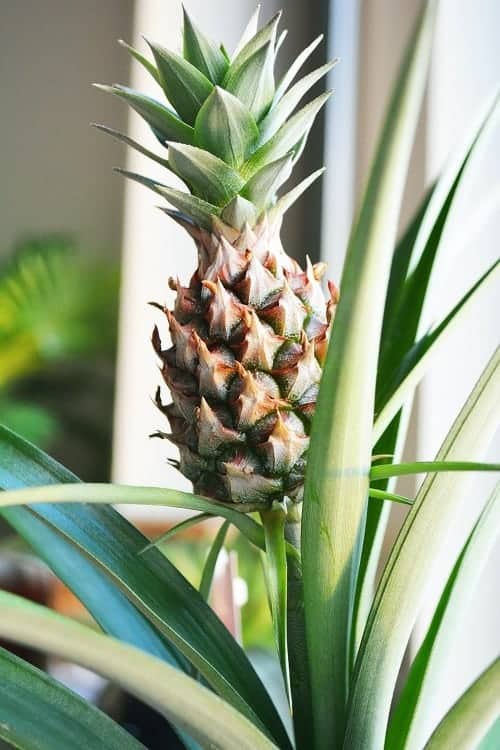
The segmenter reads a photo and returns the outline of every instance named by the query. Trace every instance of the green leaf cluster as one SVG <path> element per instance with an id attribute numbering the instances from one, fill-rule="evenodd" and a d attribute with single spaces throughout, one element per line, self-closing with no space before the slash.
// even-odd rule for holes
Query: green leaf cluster
<path id="1" fill-rule="evenodd" d="M 306 75 L 290 88 L 293 79 L 321 39 L 316 40 L 301 54 L 282 80 L 276 86 L 274 71 L 276 58 L 284 34 L 277 38 L 280 13 L 261 29 L 257 29 L 257 13 L 245 32 L 232 58 L 202 33 L 184 9 L 183 55 L 176 54 L 149 40 L 153 61 L 122 41 L 124 46 L 137 61 L 145 67 L 159 85 L 165 102 L 120 85 L 97 85 L 100 89 L 114 94 L 126 102 L 144 119 L 167 152 L 165 156 L 155 154 L 122 134 L 102 126 L 97 127 L 132 146 L 164 166 L 182 180 L 190 193 L 185 193 L 152 181 L 142 183 L 161 194 L 179 211 L 201 227 L 210 229 L 215 215 L 239 231 L 247 222 L 252 227 L 270 208 L 278 218 L 311 182 L 310 178 L 276 204 L 277 192 L 290 176 L 316 117 L 330 94 L 324 93 L 295 112 L 302 99 L 334 65 L 333 61 Z"/>

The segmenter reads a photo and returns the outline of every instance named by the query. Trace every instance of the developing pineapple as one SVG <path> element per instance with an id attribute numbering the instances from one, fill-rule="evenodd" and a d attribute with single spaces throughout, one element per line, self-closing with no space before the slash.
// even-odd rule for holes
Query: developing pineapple
<path id="1" fill-rule="evenodd" d="M 194 239 L 198 252 L 198 266 L 187 287 L 175 278 L 168 281 L 177 294 L 174 310 L 165 310 L 173 346 L 163 349 L 158 328 L 153 332 L 153 344 L 161 361 L 163 377 L 171 393 L 172 403 L 164 406 L 158 389 L 157 404 L 169 421 L 171 434 L 156 433 L 173 441 L 180 452 L 179 469 L 193 483 L 195 492 L 249 510 L 287 499 L 298 503 L 302 498 L 309 431 L 337 296 L 333 284 L 327 302 L 320 283 L 326 265 L 308 260 L 305 271 L 285 253 L 279 238 L 283 214 L 320 173 L 315 173 L 279 199 L 276 193 L 289 177 L 303 149 L 315 117 L 330 94 L 321 95 L 293 114 L 304 95 L 335 63 L 327 63 L 290 86 L 321 37 L 300 54 L 277 87 L 274 80 L 274 61 L 284 34 L 276 38 L 280 13 L 258 32 L 256 13 L 232 57 L 205 37 L 184 12 L 183 57 L 149 41 L 155 64 L 127 45 L 129 52 L 147 68 L 163 90 L 170 106 L 119 85 L 99 87 L 127 101 L 147 122 L 167 153 L 162 159 L 116 131 L 98 126 L 161 163 L 183 181 L 190 192 L 179 191 L 136 174 L 124 173 L 162 195 L 173 208 L 164 208 Z"/>

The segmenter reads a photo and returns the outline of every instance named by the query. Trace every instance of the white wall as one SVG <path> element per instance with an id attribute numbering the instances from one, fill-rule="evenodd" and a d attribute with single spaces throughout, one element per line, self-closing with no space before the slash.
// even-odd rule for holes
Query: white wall
<path id="1" fill-rule="evenodd" d="M 129 66 L 127 56 L 116 44 L 116 38 L 128 35 L 131 23 L 132 0 L 85 0 L 2 0 L 0 16 L 0 89 L 1 93 L 0 158 L 2 180 L 0 190 L 0 254 L 23 233 L 61 231 L 74 232 L 85 248 L 118 254 L 121 236 L 122 214 L 122 184 L 112 173 L 112 166 L 120 159 L 122 150 L 90 127 L 90 121 L 113 122 L 120 128 L 125 125 L 125 109 L 117 102 L 91 88 L 93 81 L 127 79 Z"/>

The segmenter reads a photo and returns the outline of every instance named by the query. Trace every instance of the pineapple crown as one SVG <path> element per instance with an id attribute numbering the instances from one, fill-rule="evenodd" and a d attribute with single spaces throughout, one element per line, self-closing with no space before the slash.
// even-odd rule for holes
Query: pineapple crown
<path id="1" fill-rule="evenodd" d="M 122 85 L 96 85 L 101 89 L 114 94 L 129 104 L 148 123 L 159 142 L 168 149 L 166 158 L 160 157 L 121 133 L 100 125 L 96 127 L 123 141 L 161 164 L 180 178 L 191 192 L 180 191 L 143 176 L 122 170 L 118 171 L 150 188 L 167 199 L 175 210 L 167 210 L 173 217 L 210 231 L 220 221 L 238 231 L 256 225 L 265 215 L 273 221 L 280 221 L 283 214 L 323 170 L 318 170 L 277 200 L 277 192 L 288 179 L 303 150 L 316 116 L 332 92 L 323 93 L 293 114 L 303 97 L 334 65 L 336 60 L 329 62 L 292 84 L 302 66 L 321 41 L 321 35 L 299 54 L 279 83 L 275 85 L 274 66 L 278 51 L 286 35 L 286 30 L 276 36 L 281 12 L 258 30 L 258 7 L 232 56 L 221 46 L 210 41 L 194 24 L 184 8 L 183 54 L 179 55 L 153 42 L 146 40 L 152 52 L 154 63 L 132 47 L 122 42 L 132 56 L 144 66 L 160 86 L 170 106 Z"/>

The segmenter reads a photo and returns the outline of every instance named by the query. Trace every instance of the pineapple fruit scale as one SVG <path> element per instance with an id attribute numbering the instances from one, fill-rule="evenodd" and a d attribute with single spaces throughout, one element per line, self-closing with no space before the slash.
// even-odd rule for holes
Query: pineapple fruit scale
<path id="1" fill-rule="evenodd" d="M 308 261 L 305 270 L 283 250 L 279 231 L 285 211 L 321 172 L 315 173 L 280 197 L 276 194 L 289 177 L 303 149 L 313 121 L 330 94 L 323 94 L 295 111 L 308 90 L 335 64 L 330 62 L 293 83 L 300 69 L 322 38 L 317 39 L 299 55 L 277 86 L 274 77 L 274 62 L 285 33 L 276 37 L 280 13 L 259 31 L 255 12 L 233 56 L 201 34 L 185 11 L 182 56 L 149 41 L 154 63 L 128 44 L 123 46 L 153 75 L 168 102 L 164 103 L 122 86 L 99 86 L 126 101 L 145 119 L 166 151 L 162 157 L 110 128 L 97 126 L 157 161 L 183 180 L 189 192 L 180 191 L 139 175 L 124 172 L 166 198 L 171 207 L 163 209 L 190 233 L 198 249 L 198 266 L 187 287 L 175 278 L 168 281 L 177 294 L 173 311 L 164 308 L 173 346 L 164 350 L 157 327 L 152 338 L 173 403 L 164 405 L 158 388 L 156 403 L 168 420 L 171 431 L 154 433 L 173 442 L 179 450 L 178 468 L 192 482 L 196 493 L 248 510 L 264 508 L 275 502 L 301 502 L 310 429 L 338 293 L 331 283 L 326 299 L 321 282 L 326 265 Z"/>

